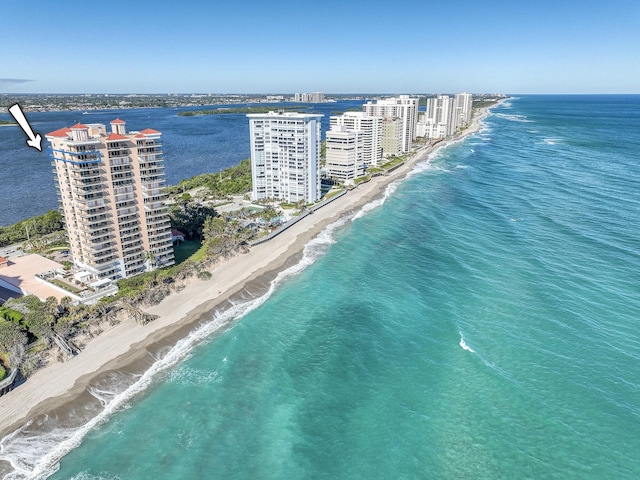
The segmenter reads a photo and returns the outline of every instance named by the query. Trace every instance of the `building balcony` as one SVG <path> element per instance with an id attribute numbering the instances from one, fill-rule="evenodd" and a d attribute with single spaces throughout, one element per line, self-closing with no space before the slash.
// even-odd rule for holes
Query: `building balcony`
<path id="1" fill-rule="evenodd" d="M 164 203 L 160 201 L 156 201 L 156 202 L 145 203 L 144 208 L 145 208 L 145 212 L 153 212 L 162 211 L 162 213 L 164 213 L 165 207 Z"/>
<path id="2" fill-rule="evenodd" d="M 108 259 L 103 258 L 98 261 L 91 262 L 91 264 L 92 268 L 93 268 L 99 272 L 103 273 L 103 274 L 110 270 L 113 270 L 113 261 L 116 260 L 116 256 L 112 258 Z"/>
<path id="3" fill-rule="evenodd" d="M 163 216 L 158 216 L 147 220 L 147 225 L 148 229 L 156 231 L 161 230 L 170 229 L 170 223 L 169 219 Z"/>
<path id="4" fill-rule="evenodd" d="M 143 249 L 139 249 L 139 250 L 128 252 L 129 253 L 123 255 L 123 260 L 124 258 L 125 263 L 129 263 L 137 261 L 139 261 L 141 265 L 145 261 L 141 259 L 141 254 L 142 256 Z"/>
<path id="5" fill-rule="evenodd" d="M 94 262 L 98 262 L 100 260 L 110 260 L 114 258 L 116 253 L 112 248 L 108 248 L 103 250 L 97 251 L 94 250 L 89 256 Z"/>
<path id="6" fill-rule="evenodd" d="M 93 240 L 107 236 L 110 236 L 112 232 L 112 226 L 109 222 L 104 222 L 108 224 L 100 228 L 90 228 L 85 225 L 81 225 L 75 228 L 80 232 L 82 238 L 87 238 L 89 242 L 93 242 Z"/>
<path id="7" fill-rule="evenodd" d="M 109 152 L 109 164 L 111 168 L 116 167 L 131 167 L 131 161 L 128 153 L 124 153 L 121 155 Z"/>
<path id="8" fill-rule="evenodd" d="M 172 236 L 170 231 L 169 231 L 165 229 L 163 230 L 159 230 L 149 231 L 148 234 L 150 241 L 157 241 L 171 239 Z"/>
<path id="9" fill-rule="evenodd" d="M 135 206 L 130 206 L 126 207 L 120 208 L 116 210 L 116 214 L 119 220 L 121 221 L 123 216 L 124 217 L 129 216 L 137 213 L 137 207 Z"/>
<path id="10" fill-rule="evenodd" d="M 154 181 L 152 180 L 146 180 L 146 178 L 151 177 L 160 177 L 165 175 L 165 171 L 164 167 L 160 166 L 156 166 L 152 168 L 141 168 L 140 173 L 141 178 L 143 182 L 148 181 Z"/>
<path id="11" fill-rule="evenodd" d="M 116 204 L 116 208 L 120 208 L 124 205 L 120 205 L 123 203 L 128 202 L 135 202 L 136 197 L 134 193 L 119 193 L 121 194 L 116 194 L 114 195 Z"/>

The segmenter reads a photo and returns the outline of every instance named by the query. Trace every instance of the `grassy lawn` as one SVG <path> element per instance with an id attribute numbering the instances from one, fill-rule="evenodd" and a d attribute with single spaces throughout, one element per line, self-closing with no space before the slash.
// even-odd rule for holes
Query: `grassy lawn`
<path id="1" fill-rule="evenodd" d="M 382 166 L 383 169 L 389 169 L 401 163 L 405 160 L 405 156 L 401 156 L 394 159 L 388 162 L 383 165 Z"/>
<path id="2" fill-rule="evenodd" d="M 71 285 L 56 278 L 52 278 L 54 279 L 49 280 L 49 282 L 58 286 L 70 292 L 76 294 L 83 290 L 78 288 L 77 288 Z"/>
<path id="3" fill-rule="evenodd" d="M 331 191 L 330 191 L 324 196 L 323 200 L 326 200 L 331 198 L 342 192 L 345 189 L 341 188 L 339 189 L 335 189 Z"/>
<path id="4" fill-rule="evenodd" d="M 174 246 L 174 254 L 176 265 L 181 263 L 190 257 L 199 250 L 201 246 L 201 242 L 192 240 L 188 240 Z"/>

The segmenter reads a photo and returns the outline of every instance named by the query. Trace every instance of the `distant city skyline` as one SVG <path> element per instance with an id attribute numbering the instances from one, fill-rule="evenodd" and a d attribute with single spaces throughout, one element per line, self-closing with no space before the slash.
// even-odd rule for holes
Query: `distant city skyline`
<path id="1" fill-rule="evenodd" d="M 95 8 L 33 0 L 26 9 L 23 2 L 7 0 L 0 9 L 6 21 L 2 31 L 2 68 L 0 72 L 0 93 L 275 93 L 320 92 L 339 94 L 364 93 L 472 92 L 477 93 L 640 93 L 640 66 L 636 51 L 640 41 L 640 4 L 637 0 L 540 2 L 515 3 L 498 0 L 477 3 L 466 0 L 392 3 L 324 1 L 321 7 L 305 8 L 289 0 L 261 4 L 244 0 L 223 3 L 196 1 L 181 5 L 114 0 Z"/>

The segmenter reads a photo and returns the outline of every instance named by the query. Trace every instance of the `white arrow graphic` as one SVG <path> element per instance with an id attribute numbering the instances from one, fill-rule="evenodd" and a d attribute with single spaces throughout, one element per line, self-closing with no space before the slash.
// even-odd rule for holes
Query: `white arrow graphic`
<path id="1" fill-rule="evenodd" d="M 9 112 L 14 118 L 29 138 L 26 143 L 31 147 L 36 149 L 42 151 L 41 141 L 42 141 L 40 134 L 34 134 L 34 133 L 23 112 L 20 106 L 17 103 L 9 108 Z"/>

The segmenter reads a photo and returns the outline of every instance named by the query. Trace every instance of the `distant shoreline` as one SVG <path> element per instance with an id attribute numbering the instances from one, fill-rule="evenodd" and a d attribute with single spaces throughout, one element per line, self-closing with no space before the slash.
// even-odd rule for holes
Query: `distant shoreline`
<path id="1" fill-rule="evenodd" d="M 308 243 L 335 221 L 380 197 L 390 183 L 405 178 L 417 163 L 433 158 L 433 154 L 450 142 L 440 142 L 434 146 L 422 146 L 401 166 L 387 175 L 375 177 L 303 219 L 270 241 L 253 247 L 248 253 L 235 256 L 214 267 L 211 280 L 194 280 L 182 290 L 167 296 L 160 304 L 143 309 L 160 317 L 144 326 L 129 318 L 108 329 L 90 342 L 81 353 L 64 363 L 53 363 L 39 370 L 24 383 L 0 398 L 0 435 L 4 437 L 31 420 L 55 412 L 81 411 L 81 398 L 94 380 L 112 371 L 124 368 L 142 373 L 150 368 L 150 352 L 171 348 L 201 325 L 211 320 L 211 311 L 230 308 L 237 297 L 250 292 L 254 295 L 265 290 L 277 273 L 298 261 Z M 469 127 L 453 140 L 460 140 L 480 130 L 483 120 L 493 107 L 478 109 Z M 216 327 L 219 332 L 230 325 L 226 323 Z"/>

